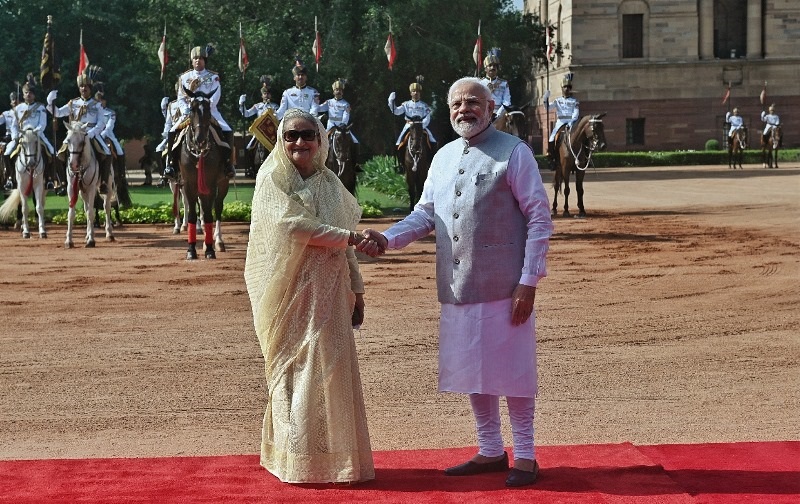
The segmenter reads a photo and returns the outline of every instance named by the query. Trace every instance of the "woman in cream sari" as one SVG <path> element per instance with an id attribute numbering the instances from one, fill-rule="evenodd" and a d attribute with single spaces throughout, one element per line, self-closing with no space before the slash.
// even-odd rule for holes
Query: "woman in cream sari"
<path id="1" fill-rule="evenodd" d="M 334 173 L 324 167 L 329 145 L 322 124 L 313 116 L 297 108 L 286 113 L 278 129 L 278 143 L 258 173 L 253 200 L 250 233 L 244 274 L 252 307 L 255 328 L 265 360 L 268 400 L 262 430 L 261 465 L 285 483 L 353 482 L 374 479 L 374 470 L 352 327 L 363 314 L 363 285 L 353 247 L 362 237 L 353 232 L 362 213 L 357 201 L 344 187 Z"/>

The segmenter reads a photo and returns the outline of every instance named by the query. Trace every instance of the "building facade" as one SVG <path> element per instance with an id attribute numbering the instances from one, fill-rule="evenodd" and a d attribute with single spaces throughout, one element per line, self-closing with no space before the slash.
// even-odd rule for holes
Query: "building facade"
<path id="1" fill-rule="evenodd" d="M 563 55 L 555 59 L 548 68 L 539 68 L 533 77 L 531 94 L 541 97 L 545 89 L 551 89 L 552 98 L 560 95 L 560 84 L 565 73 L 573 72 L 573 89 L 581 105 L 581 115 L 608 112 L 603 122 L 610 151 L 702 150 L 709 139 L 717 139 L 724 146 L 725 113 L 734 107 L 738 108 L 748 127 L 750 147 L 758 147 L 763 126 L 760 113 L 773 103 L 782 123 L 785 147 L 800 147 L 800 0 L 526 0 L 525 9 L 555 26 L 554 39 L 562 44 Z M 554 118 L 547 120 L 544 108 L 540 106 L 537 113 L 541 136 L 543 151 L 546 147 L 546 135 Z"/>

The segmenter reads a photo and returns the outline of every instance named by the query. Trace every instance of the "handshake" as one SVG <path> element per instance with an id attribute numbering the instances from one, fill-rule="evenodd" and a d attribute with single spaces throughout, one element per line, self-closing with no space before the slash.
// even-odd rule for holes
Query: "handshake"
<path id="1" fill-rule="evenodd" d="M 360 233 L 355 232 L 351 232 L 348 244 L 354 246 L 359 251 L 374 258 L 384 254 L 389 241 L 380 233 L 372 229 L 367 228 Z"/>

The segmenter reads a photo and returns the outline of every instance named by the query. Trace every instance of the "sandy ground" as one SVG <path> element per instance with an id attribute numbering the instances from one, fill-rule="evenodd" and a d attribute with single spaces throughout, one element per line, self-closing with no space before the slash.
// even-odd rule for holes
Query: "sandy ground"
<path id="1" fill-rule="evenodd" d="M 536 423 L 538 445 L 632 441 L 641 444 L 799 439 L 800 423 L 800 163 L 769 171 L 753 165 L 740 172 L 717 166 L 659 169 L 605 169 L 586 174 L 586 220 L 557 218 L 548 263 L 550 275 L 539 286 L 537 300 L 540 384 Z M 96 249 L 63 249 L 64 226 L 49 226 L 50 239 L 22 240 L 18 232 L 0 229 L 0 441 L 0 459 L 20 459 L 257 453 L 264 400 L 263 362 L 254 332 L 242 273 L 248 233 L 246 224 L 227 224 L 223 233 L 229 250 L 214 261 L 184 261 L 185 236 L 173 236 L 169 226 L 126 226 L 118 230 L 115 244 L 100 240 Z M 376 450 L 463 446 L 476 443 L 467 398 L 436 392 L 438 307 L 434 287 L 434 239 L 428 238 L 379 260 L 362 259 L 362 271 L 368 288 L 366 322 L 356 336 L 373 446 Z M 366 220 L 361 226 L 386 228 L 394 219 Z M 542 172 L 548 187 L 552 174 Z"/>

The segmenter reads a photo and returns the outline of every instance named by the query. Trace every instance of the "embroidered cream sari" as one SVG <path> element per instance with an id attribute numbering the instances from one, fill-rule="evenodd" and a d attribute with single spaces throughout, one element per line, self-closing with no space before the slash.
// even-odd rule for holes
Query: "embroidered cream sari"
<path id="1" fill-rule="evenodd" d="M 362 212 L 356 201 L 324 163 L 329 147 L 322 123 L 314 119 L 323 142 L 313 162 L 318 172 L 304 181 L 285 153 L 285 143 L 282 138 L 284 124 L 290 117 L 312 117 L 294 110 L 288 112 L 279 126 L 277 145 L 260 169 L 256 181 L 245 270 L 245 278 L 251 302 L 255 328 L 264 357 L 268 397 L 262 432 L 261 465 L 284 482 L 300 483 L 347 482 L 374 479 L 374 470 L 351 320 L 356 292 L 364 292 L 353 249 L 346 245 L 350 230 L 354 230 Z"/>

